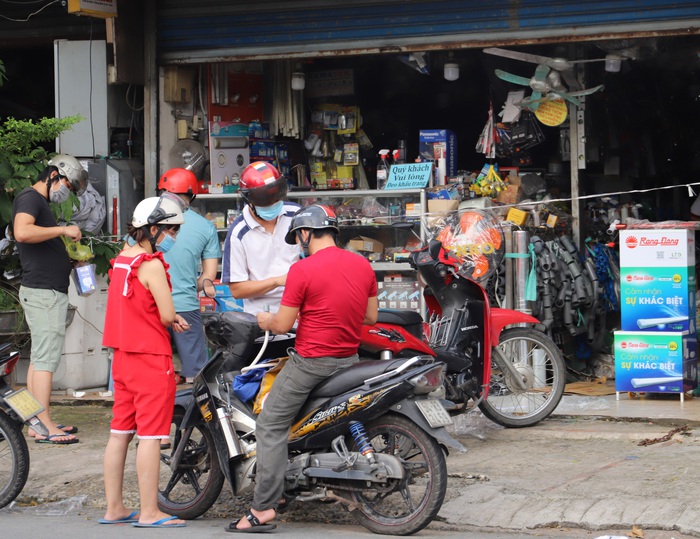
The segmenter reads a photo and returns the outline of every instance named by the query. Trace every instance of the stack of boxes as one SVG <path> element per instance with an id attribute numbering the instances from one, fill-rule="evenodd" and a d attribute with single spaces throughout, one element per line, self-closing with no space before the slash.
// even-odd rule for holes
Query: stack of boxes
<path id="1" fill-rule="evenodd" d="M 697 362 L 695 257 L 694 232 L 686 230 L 629 230 L 620 232 L 620 271 L 621 331 L 616 331 L 614 340 L 616 391 L 675 393 L 681 394 L 697 387 Z"/>
<path id="2" fill-rule="evenodd" d="M 199 293 L 200 309 L 201 313 L 224 312 L 243 312 L 243 300 L 234 298 L 231 293 L 228 284 L 222 284 L 218 279 L 214 281 L 214 285 L 216 292 L 216 298 L 212 298 L 205 295 L 203 291 Z"/>

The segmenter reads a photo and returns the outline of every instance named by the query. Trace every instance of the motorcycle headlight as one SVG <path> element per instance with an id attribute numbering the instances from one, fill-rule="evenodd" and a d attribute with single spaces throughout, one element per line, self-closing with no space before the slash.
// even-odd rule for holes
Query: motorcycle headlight
<path id="1" fill-rule="evenodd" d="M 429 369 L 416 377 L 409 379 L 409 381 L 415 388 L 415 394 L 427 394 L 442 386 L 444 381 L 444 364 L 439 363 Z"/>

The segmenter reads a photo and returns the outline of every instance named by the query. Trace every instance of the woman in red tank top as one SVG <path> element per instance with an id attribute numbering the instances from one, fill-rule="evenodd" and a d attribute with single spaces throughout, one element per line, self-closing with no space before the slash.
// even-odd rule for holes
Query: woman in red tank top
<path id="1" fill-rule="evenodd" d="M 99 520 L 100 524 L 129 523 L 137 527 L 184 527 L 184 521 L 160 511 L 157 505 L 157 495 L 161 440 L 169 437 L 175 394 L 175 381 L 168 327 L 179 333 L 188 329 L 187 322 L 175 312 L 167 268 L 162 254 L 173 245 L 180 225 L 184 222 L 181 207 L 170 197 L 152 197 L 144 200 L 136 206 L 128 234 L 135 244 L 126 247 L 112 263 L 103 344 L 114 349 L 112 372 L 114 383 L 114 402 L 110 436 L 104 455 L 104 476 L 107 506 L 104 518 Z M 136 459 L 140 498 L 140 512 L 125 508 L 122 494 L 123 476 L 128 446 L 135 433 L 139 439 Z"/>

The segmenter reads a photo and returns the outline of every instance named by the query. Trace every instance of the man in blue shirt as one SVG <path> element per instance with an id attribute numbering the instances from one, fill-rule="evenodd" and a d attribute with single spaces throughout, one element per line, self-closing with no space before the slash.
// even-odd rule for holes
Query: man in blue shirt
<path id="1" fill-rule="evenodd" d="M 168 192 L 176 195 L 183 207 L 185 221 L 180 230 L 177 243 L 163 256 L 170 267 L 169 271 L 171 278 L 173 302 L 177 313 L 187 320 L 191 330 L 180 333 L 172 332 L 172 337 L 181 360 L 181 376 L 190 379 L 195 376 L 208 361 L 206 342 L 203 326 L 198 294 L 204 287 L 207 280 L 212 281 L 216 278 L 221 251 L 216 228 L 211 222 L 188 207 L 197 194 L 197 180 L 193 172 L 180 168 L 174 168 L 164 173 L 158 184 L 158 195 Z M 201 273 L 197 273 L 201 263 Z"/>

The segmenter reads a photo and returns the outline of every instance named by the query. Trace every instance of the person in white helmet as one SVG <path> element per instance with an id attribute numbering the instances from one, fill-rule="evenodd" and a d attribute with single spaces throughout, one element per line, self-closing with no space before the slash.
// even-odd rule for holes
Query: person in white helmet
<path id="1" fill-rule="evenodd" d="M 137 527 L 184 527 L 184 521 L 160 511 L 157 503 L 161 440 L 169 437 L 175 398 L 175 376 L 173 367 L 171 342 L 168 327 L 179 333 L 190 329 L 187 321 L 176 313 L 171 293 L 170 280 L 163 254 L 172 248 L 184 219 L 181 206 L 169 197 L 148 197 L 136 206 L 128 234 L 135 244 L 129 245 L 113 260 L 108 293 L 103 345 L 114 349 L 112 368 L 114 387 L 113 419 L 104 458 L 104 477 L 107 507 L 101 524 L 130 523 Z M 129 444 L 135 433 L 139 439 L 136 461 L 140 500 L 140 513 L 125 508 L 122 491 L 124 468 Z"/>
<path id="2" fill-rule="evenodd" d="M 49 432 L 48 436 L 41 436 L 30 430 L 29 435 L 35 437 L 36 442 L 52 444 L 72 444 L 78 442 L 76 427 L 60 425 L 51 420 L 49 409 L 52 381 L 60 361 L 65 337 L 65 324 L 68 306 L 69 278 L 72 266 L 61 236 L 65 236 L 76 242 L 82 238 L 81 230 L 76 225 L 59 226 L 50 210 L 49 202 L 60 204 L 68 199 L 71 192 L 81 195 L 87 184 L 87 173 L 73 156 L 60 154 L 52 158 L 32 186 L 24 189 L 14 199 L 12 209 L 13 234 L 17 244 L 22 270 L 19 297 L 30 332 L 31 340 L 30 364 L 27 375 L 27 388 L 46 409 L 37 417 L 47 426 Z"/>

